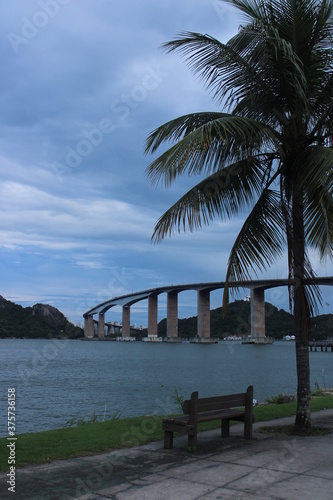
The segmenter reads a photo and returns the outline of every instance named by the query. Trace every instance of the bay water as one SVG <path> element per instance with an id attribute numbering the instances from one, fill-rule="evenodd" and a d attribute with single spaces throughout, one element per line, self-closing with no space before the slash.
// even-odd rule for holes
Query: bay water
<path id="1" fill-rule="evenodd" d="M 7 436 L 7 397 L 9 388 L 15 388 L 16 398 L 16 434 L 66 427 L 66 422 L 83 419 L 87 421 L 95 415 L 101 420 L 117 416 L 123 417 L 156 414 L 163 415 L 177 411 L 174 397 L 176 392 L 188 399 L 192 391 L 198 390 L 201 397 L 239 392 L 244 392 L 249 384 L 254 386 L 254 398 L 263 403 L 268 397 L 282 393 L 291 394 L 296 392 L 296 367 L 294 342 L 277 342 L 267 346 L 246 345 L 233 341 L 222 341 L 217 344 L 206 345 L 185 343 L 109 342 L 66 340 L 44 340 L 0 339 L 1 402 L 0 415 L 0 436 Z M 333 387 L 333 352 L 310 352 L 311 374 L 311 387 Z"/>

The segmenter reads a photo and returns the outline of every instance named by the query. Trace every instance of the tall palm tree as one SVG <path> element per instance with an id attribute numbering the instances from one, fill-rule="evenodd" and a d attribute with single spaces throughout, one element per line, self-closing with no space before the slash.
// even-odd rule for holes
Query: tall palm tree
<path id="1" fill-rule="evenodd" d="M 194 175 L 202 174 L 200 182 L 177 201 L 158 221 L 152 238 L 158 241 L 178 230 L 196 230 L 216 217 L 226 220 L 245 210 L 249 213 L 231 250 L 227 268 L 223 302 L 225 307 L 229 299 L 228 287 L 234 282 L 251 278 L 251 273 L 266 270 L 287 248 L 290 302 L 294 315 L 297 374 L 297 408 L 295 427 L 296 433 L 308 433 L 311 427 L 309 354 L 308 345 L 310 318 L 321 301 L 307 249 L 317 251 L 321 258 L 332 257 L 333 227 L 333 159 L 332 140 L 333 118 L 333 73 L 332 26 L 333 0 L 221 0 L 239 9 L 244 21 L 237 34 L 225 44 L 210 36 L 186 31 L 163 46 L 167 52 L 180 51 L 193 71 L 200 76 L 212 94 L 219 108 L 229 112 L 199 112 L 179 117 L 159 127 L 150 134 L 146 142 L 146 153 L 154 153 L 163 143 L 171 141 L 172 145 L 148 166 L 147 173 L 153 184 L 161 182 L 168 186 L 183 174 Z"/>

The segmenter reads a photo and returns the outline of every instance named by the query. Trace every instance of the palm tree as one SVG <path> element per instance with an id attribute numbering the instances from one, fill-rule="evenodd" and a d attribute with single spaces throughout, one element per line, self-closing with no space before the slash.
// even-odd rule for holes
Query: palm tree
<path id="1" fill-rule="evenodd" d="M 311 429 L 309 352 L 308 347 L 310 316 L 315 313 L 320 303 L 320 296 L 308 253 L 309 248 L 321 257 L 332 257 L 333 227 L 332 171 L 333 161 L 332 139 L 333 117 L 333 75 L 332 24 L 333 0 L 222 0 L 237 8 L 242 14 L 244 22 L 237 34 L 225 44 L 208 35 L 185 32 L 163 46 L 167 52 L 178 51 L 184 56 L 191 69 L 201 77 L 219 107 L 229 112 L 199 112 L 179 117 L 157 128 L 146 139 L 146 153 L 154 153 L 164 142 L 170 147 L 149 165 L 147 174 L 153 184 L 163 183 L 168 186 L 183 174 L 201 175 L 199 183 L 180 198 L 156 223 L 152 239 L 158 242 L 175 231 L 196 230 L 217 217 L 226 220 L 245 210 L 248 215 L 231 250 L 227 268 L 223 303 L 226 308 L 229 298 L 229 286 L 235 281 L 250 279 L 252 273 L 266 270 L 287 248 L 290 303 L 294 316 L 297 374 L 297 409 L 294 432 L 305 434 Z"/>

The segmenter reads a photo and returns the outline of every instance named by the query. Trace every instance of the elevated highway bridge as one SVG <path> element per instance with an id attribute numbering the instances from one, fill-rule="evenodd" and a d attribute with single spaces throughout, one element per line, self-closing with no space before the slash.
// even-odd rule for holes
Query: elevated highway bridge
<path id="1" fill-rule="evenodd" d="M 210 334 L 210 292 L 225 288 L 225 282 L 209 282 L 203 283 L 163 286 L 115 297 L 97 305 L 84 313 L 85 323 L 84 332 L 86 339 L 94 338 L 94 315 L 98 315 L 98 321 L 97 334 L 98 338 L 103 339 L 105 335 L 105 313 L 114 306 L 122 306 L 122 336 L 123 340 L 130 338 L 130 309 L 133 304 L 148 299 L 148 336 L 146 340 L 155 341 L 161 340 L 157 335 L 158 315 L 158 296 L 167 293 L 167 342 L 178 342 L 178 295 L 182 292 L 190 290 L 197 292 L 197 334 L 196 341 L 200 343 L 208 343 L 212 341 Z M 267 280 L 258 280 L 234 282 L 228 286 L 232 288 L 239 288 L 250 289 L 251 297 L 251 335 L 256 343 L 265 343 L 266 338 L 265 331 L 265 317 L 264 294 L 265 290 L 277 287 L 295 285 L 292 281 L 285 279 L 271 279 Z M 312 282 L 307 284 L 326 285 L 333 286 L 333 277 L 318 277 Z"/>

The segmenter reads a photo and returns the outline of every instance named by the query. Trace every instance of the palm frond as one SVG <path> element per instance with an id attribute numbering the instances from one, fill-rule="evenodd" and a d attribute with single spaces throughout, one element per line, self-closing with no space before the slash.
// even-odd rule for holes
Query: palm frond
<path id="1" fill-rule="evenodd" d="M 325 190 L 332 192 L 333 188 L 333 149 L 328 147 L 320 146 L 312 146 L 314 147 L 309 147 L 300 155 L 295 163 L 295 182 L 299 188 L 306 193 L 310 193 L 308 197 L 312 198 L 312 194 L 320 192 L 323 186 L 325 186 Z"/>
<path id="2" fill-rule="evenodd" d="M 305 193 L 305 205 L 304 222 L 305 234 L 308 244 L 318 251 L 321 259 L 327 256 L 333 258 L 333 154 L 333 149 L 319 146 L 309 149 L 303 164 L 304 172 L 303 184 Z"/>
<path id="3" fill-rule="evenodd" d="M 224 167 L 226 163 L 231 163 L 245 157 L 254 156 L 261 150 L 270 150 L 275 139 L 274 135 L 269 128 L 254 120 L 223 113 L 196 113 L 178 118 L 163 125 L 151 133 L 146 142 L 146 153 L 153 152 L 163 143 L 169 141 L 177 141 L 175 145 L 170 148 L 150 164 L 146 172 L 149 179 L 155 185 L 162 180 L 166 186 L 170 185 L 177 177 L 185 173 L 196 175 L 203 173 L 209 174 Z"/>
<path id="4" fill-rule="evenodd" d="M 251 271 L 255 273 L 264 270 L 277 259 L 277 257 L 282 255 L 282 251 L 285 244 L 283 239 L 284 227 L 284 221 L 281 206 L 279 193 L 265 188 L 243 225 L 236 239 L 231 251 L 228 262 L 223 299 L 223 304 L 225 308 L 229 299 L 228 287 L 235 281 L 243 281 L 251 278 Z"/>
<path id="5" fill-rule="evenodd" d="M 261 162 L 253 157 L 236 163 L 216 172 L 203 180 L 190 190 L 162 215 L 156 224 L 152 238 L 155 241 L 160 241 L 167 235 L 171 236 L 174 230 L 185 232 L 187 228 L 191 231 L 198 229 L 207 224 L 216 217 L 225 220 L 237 214 L 251 203 L 261 190 L 264 173 Z"/>
<path id="6" fill-rule="evenodd" d="M 312 199 L 306 204 L 304 220 L 305 230 L 305 234 L 308 244 L 318 252 L 321 259 L 328 257 L 333 258 L 333 199 L 332 192 L 328 191 L 324 185 L 321 189 L 313 193 Z"/>
<path id="7" fill-rule="evenodd" d="M 164 44 L 162 47 L 168 52 L 179 51 L 184 57 L 189 68 L 203 80 L 205 87 L 213 92 L 214 99 L 219 103 L 223 102 L 224 98 L 230 93 L 234 94 L 239 85 L 237 78 L 242 82 L 253 80 L 253 76 L 250 80 L 249 75 L 253 73 L 253 68 L 249 62 L 245 59 L 230 46 L 219 41 L 208 35 L 192 32 L 181 32 L 177 38 Z M 229 87 L 232 82 L 232 89 Z"/>

